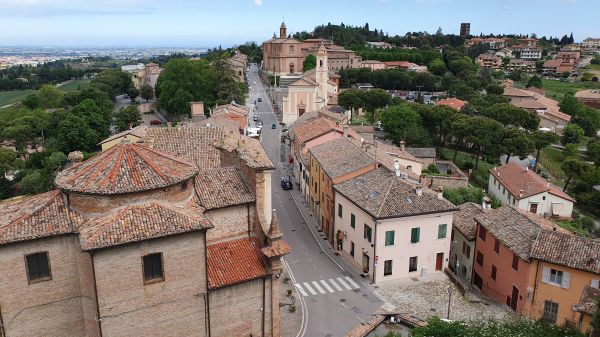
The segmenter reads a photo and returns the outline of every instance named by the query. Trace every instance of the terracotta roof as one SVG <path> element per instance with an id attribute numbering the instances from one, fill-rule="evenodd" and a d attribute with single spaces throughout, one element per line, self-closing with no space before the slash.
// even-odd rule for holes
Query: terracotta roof
<path id="1" fill-rule="evenodd" d="M 86 251 L 98 249 L 177 234 L 212 228 L 212 226 L 202 213 L 190 205 L 178 206 L 172 204 L 153 202 L 149 202 L 144 204 L 130 205 L 114 214 L 94 219 L 81 226 L 79 230 L 82 249 Z"/>
<path id="2" fill-rule="evenodd" d="M 386 168 L 381 167 L 375 170 L 356 177 L 334 186 L 335 190 L 358 206 L 375 219 L 402 217 L 423 214 L 428 214 L 455 211 L 459 209 L 447 201 L 438 199 L 437 194 L 427 189 L 423 189 L 422 196 L 417 195 L 413 186 L 404 181 Z"/>
<path id="3" fill-rule="evenodd" d="M 254 202 L 255 198 L 254 194 L 245 181 L 239 169 L 235 167 L 225 167 L 221 168 L 212 169 L 200 172 L 195 179 L 195 184 L 200 204 L 207 209 L 213 209 L 242 204 Z"/>
<path id="4" fill-rule="evenodd" d="M 512 87 L 505 87 L 504 91 L 503 96 L 516 97 L 532 97 L 531 93 L 527 92 L 527 91 Z"/>
<path id="5" fill-rule="evenodd" d="M 138 126 L 124 131 L 116 134 L 100 142 L 98 145 L 114 140 L 127 135 L 131 135 L 135 136 L 139 138 L 143 138 L 146 134 L 148 127 L 145 125 L 140 125 Z"/>
<path id="6" fill-rule="evenodd" d="M 241 129 L 242 120 L 236 120 L 223 115 L 218 115 L 216 116 L 212 116 L 205 120 L 205 125 L 208 127 L 222 128 L 226 132 L 230 132 L 239 133 Z"/>
<path id="7" fill-rule="evenodd" d="M 547 262 L 593 273 L 600 274 L 600 241 L 592 239 L 551 231 L 542 231 L 532 250 L 532 257 Z"/>
<path id="8" fill-rule="evenodd" d="M 353 130 L 358 133 L 374 133 L 374 127 L 369 125 L 350 125 L 349 127 Z"/>
<path id="9" fill-rule="evenodd" d="M 207 248 L 207 265 L 208 283 L 209 289 L 216 289 L 248 281 L 269 275 L 269 268 L 265 257 L 260 250 L 260 246 L 254 239 L 248 238 L 244 238 L 236 240 L 210 244 Z"/>
<path id="10" fill-rule="evenodd" d="M 198 173 L 198 169 L 193 165 L 171 156 L 138 144 L 121 143 L 112 148 L 77 165 L 71 167 L 59 173 L 56 178 L 56 184 L 60 189 L 72 192 L 103 195 L 122 194 L 168 187 L 184 181 L 193 177 Z"/>
<path id="11" fill-rule="evenodd" d="M 274 166 L 268 155 L 258 139 L 234 134 L 230 134 L 230 135 L 222 139 L 222 141 L 215 146 L 220 149 L 230 152 L 236 152 L 237 154 L 250 168 L 259 170 L 262 169 L 273 169 Z"/>
<path id="12" fill-rule="evenodd" d="M 443 105 L 448 106 L 458 111 L 459 110 L 468 102 L 455 98 L 447 98 L 449 99 L 440 100 L 436 102 L 436 105 Z"/>
<path id="13" fill-rule="evenodd" d="M 311 148 L 309 150 L 322 167 L 329 177 L 333 179 L 364 168 L 370 165 L 374 165 L 375 161 L 366 153 L 356 146 L 346 138 L 342 137 Z"/>
<path id="14" fill-rule="evenodd" d="M 209 120 L 212 120 L 222 118 L 228 119 L 237 122 L 239 130 L 243 130 L 246 128 L 248 121 L 249 108 L 245 106 L 240 105 L 234 102 L 224 105 L 217 106 L 213 111 Z"/>
<path id="15" fill-rule="evenodd" d="M 284 241 L 282 239 L 283 235 L 279 228 L 278 223 L 277 217 L 275 209 L 273 209 L 272 220 L 267 234 L 268 238 L 268 245 L 261 249 L 264 255 L 270 258 L 283 256 L 289 253 L 290 249 L 289 245 Z"/>
<path id="16" fill-rule="evenodd" d="M 434 148 L 420 148 L 406 147 L 405 150 L 409 153 L 418 158 L 435 158 L 436 156 L 436 149 Z"/>
<path id="17" fill-rule="evenodd" d="M 575 97 L 579 98 L 588 99 L 600 99 L 600 90 L 596 89 L 585 89 L 587 90 L 582 90 L 578 91 L 575 93 Z"/>
<path id="18" fill-rule="evenodd" d="M 482 206 L 471 202 L 467 202 L 458 206 L 459 207 L 459 211 L 453 215 L 453 227 L 460 231 L 468 240 L 474 240 L 476 236 L 477 220 L 476 222 L 475 218 L 480 215 L 484 213 Z"/>
<path id="19" fill-rule="evenodd" d="M 329 119 L 324 117 L 317 117 L 299 126 L 294 128 L 291 132 L 298 142 L 306 142 L 317 137 L 330 132 L 334 132 L 340 129 L 340 126 L 336 127 L 335 123 Z"/>
<path id="20" fill-rule="evenodd" d="M 526 98 L 528 99 L 523 99 L 516 101 L 511 102 L 511 104 L 517 107 L 528 110 L 538 110 L 547 109 L 547 107 L 536 100 L 532 98 Z"/>
<path id="21" fill-rule="evenodd" d="M 70 233 L 73 233 L 78 225 L 84 221 L 84 218 L 66 208 L 61 193 L 57 190 L 32 196 L 23 197 L 17 197 L 0 202 L 0 245 L 13 242 L 17 242 Z"/>
<path id="22" fill-rule="evenodd" d="M 383 143 L 384 142 L 375 141 L 374 144 L 368 144 L 370 145 L 367 151 L 371 156 L 386 167 L 391 171 L 395 170 L 394 164 L 399 158 L 414 162 L 416 164 L 423 164 L 420 160 L 407 151 L 403 151 L 398 147 L 394 145 Z M 400 171 L 407 174 L 416 179 L 418 179 L 418 176 L 404 166 L 400 164 Z"/>
<path id="23" fill-rule="evenodd" d="M 586 285 L 583 290 L 581 296 L 580 300 L 577 306 L 574 306 L 574 311 L 580 312 L 592 316 L 596 312 L 597 308 L 597 301 L 600 296 L 600 289 L 589 286 L 591 285 Z"/>
<path id="24" fill-rule="evenodd" d="M 489 170 L 491 176 L 495 177 L 505 188 L 509 190 L 513 197 L 519 200 L 541 193 L 546 192 L 550 193 L 570 201 L 575 202 L 575 200 L 567 194 L 556 187 L 552 185 L 536 174 L 531 170 L 527 170 L 515 163 L 511 162 L 499 167 L 495 167 Z"/>
<path id="25" fill-rule="evenodd" d="M 204 170 L 212 168 L 220 167 L 220 152 L 214 145 L 221 141 L 227 133 L 223 128 L 215 127 L 209 127 L 193 125 L 188 127 L 149 128 L 145 140 L 150 147 L 170 154 L 188 161 L 197 165 L 200 170 Z"/>

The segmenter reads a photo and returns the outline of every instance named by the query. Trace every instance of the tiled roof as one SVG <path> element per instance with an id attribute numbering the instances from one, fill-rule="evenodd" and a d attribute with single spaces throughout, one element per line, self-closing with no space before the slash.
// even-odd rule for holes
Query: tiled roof
<path id="1" fill-rule="evenodd" d="M 582 90 L 578 91 L 575 93 L 575 97 L 585 99 L 600 99 L 600 90 L 594 89 L 585 89 L 587 90 Z"/>
<path id="2" fill-rule="evenodd" d="M 329 132 L 335 131 L 339 129 L 340 126 L 336 127 L 335 123 L 327 118 L 323 117 L 317 117 L 295 128 L 291 132 L 298 142 L 305 142 L 315 138 Z"/>
<path id="3" fill-rule="evenodd" d="M 209 289 L 216 289 L 244 282 L 262 277 L 269 274 L 269 268 L 266 259 L 260 250 L 260 245 L 253 239 L 245 237 L 241 239 L 216 243 L 207 246 L 207 263 L 208 283 Z"/>
<path id="4" fill-rule="evenodd" d="M 448 106 L 456 110 L 460 110 L 467 102 L 456 98 L 447 98 L 449 99 L 440 100 L 436 102 L 436 105 L 443 105 Z"/>
<path id="5" fill-rule="evenodd" d="M 239 157 L 252 169 L 273 169 L 274 166 L 268 155 L 258 139 L 239 135 L 231 134 L 224 138 L 221 142 L 217 144 L 217 148 L 230 152 L 236 152 Z"/>
<path id="6" fill-rule="evenodd" d="M 375 164 L 375 161 L 367 154 L 347 139 L 343 137 L 315 146 L 309 150 L 322 167 L 329 177 L 333 179 Z"/>
<path id="7" fill-rule="evenodd" d="M 423 214 L 439 213 L 458 210 L 459 209 L 447 201 L 438 199 L 436 194 L 429 190 L 423 189 L 422 195 L 418 196 L 415 191 L 414 187 L 410 185 L 385 168 L 381 167 L 377 169 L 336 185 L 334 187 L 338 192 L 358 206 L 374 218 L 379 219 L 400 217 Z"/>
<path id="8" fill-rule="evenodd" d="M 459 211 L 453 215 L 453 227 L 460 231 L 468 240 L 474 240 L 476 236 L 476 232 L 477 224 L 475 218 L 480 215 L 484 212 L 481 205 L 476 204 L 471 202 L 467 202 L 458 206 L 459 207 Z"/>
<path id="9" fill-rule="evenodd" d="M 551 263 L 598 274 L 600 274 L 600 241 L 592 239 L 551 231 L 544 230 L 540 235 L 533 248 L 532 257 L 538 259 Z"/>
<path id="10" fill-rule="evenodd" d="M 595 288 L 588 285 L 586 285 L 583 290 L 580 300 L 577 306 L 574 306 L 574 311 L 580 312 L 592 316 L 596 311 L 597 301 L 600 296 L 600 289 Z"/>
<path id="11" fill-rule="evenodd" d="M 226 167 L 213 169 L 200 172 L 195 179 L 196 189 L 200 204 L 207 209 L 213 209 L 253 202 L 255 201 L 255 197 L 252 191 L 248 186 L 241 174 L 240 170 L 234 167 Z"/>
<path id="12" fill-rule="evenodd" d="M 81 226 L 79 230 L 82 249 L 87 251 L 167 236 L 212 228 L 212 226 L 200 211 L 190 205 L 178 206 L 172 204 L 153 202 L 149 202 L 144 204 L 130 205 L 114 214 L 94 219 Z"/>
<path id="13" fill-rule="evenodd" d="M 171 156 L 138 144 L 120 143 L 112 148 L 77 165 L 71 167 L 59 173 L 56 178 L 56 185 L 63 190 L 80 193 L 105 195 L 129 193 L 161 188 L 173 185 L 191 178 L 198 173 L 198 169 L 193 165 Z"/>
<path id="14" fill-rule="evenodd" d="M 420 148 L 406 147 L 405 150 L 409 153 L 418 158 L 435 158 L 436 156 L 436 149 L 434 148 Z"/>
<path id="15" fill-rule="evenodd" d="M 0 245 L 8 243 L 28 240 L 70 233 L 74 232 L 76 227 L 85 220 L 76 213 L 66 208 L 63 198 L 58 190 L 27 197 L 18 197 L 0 202 Z"/>
<path id="16" fill-rule="evenodd" d="M 209 118 L 205 120 L 205 126 L 210 127 L 222 128 L 226 132 L 230 132 L 239 133 L 241 129 L 241 121 L 233 119 L 223 115 L 216 115 Z"/>
<path id="17" fill-rule="evenodd" d="M 574 199 L 564 192 L 550 184 L 531 170 L 527 170 L 515 163 L 511 162 L 499 167 L 495 167 L 489 170 L 491 176 L 495 177 L 505 188 L 509 190 L 513 197 L 518 200 L 532 196 L 546 191 L 567 200 L 574 202 Z"/>
<path id="18" fill-rule="evenodd" d="M 374 131 L 374 127 L 369 125 L 351 125 L 350 128 L 356 132 L 359 133 L 373 133 Z"/>
<path id="19" fill-rule="evenodd" d="M 139 138 L 143 138 L 146 134 L 148 127 L 145 125 L 140 125 L 138 126 L 124 131 L 116 134 L 100 142 L 99 144 L 102 144 L 119 138 L 127 135 L 131 135 L 135 136 Z"/>
<path id="20" fill-rule="evenodd" d="M 522 109 L 535 110 L 547 109 L 547 107 L 533 98 L 526 98 L 528 99 L 523 99 L 516 101 L 511 102 L 511 104 Z"/>
<path id="21" fill-rule="evenodd" d="M 527 92 L 527 91 L 516 88 L 510 87 L 506 87 L 504 90 L 503 96 L 516 97 L 532 97 L 531 93 Z"/>
<path id="22" fill-rule="evenodd" d="M 186 160 L 197 165 L 200 170 L 204 170 L 212 168 L 220 167 L 220 152 L 214 145 L 221 141 L 227 133 L 223 128 L 199 126 L 184 127 L 150 128 L 147 133 L 145 140 L 150 147 L 168 153 L 172 155 Z"/>

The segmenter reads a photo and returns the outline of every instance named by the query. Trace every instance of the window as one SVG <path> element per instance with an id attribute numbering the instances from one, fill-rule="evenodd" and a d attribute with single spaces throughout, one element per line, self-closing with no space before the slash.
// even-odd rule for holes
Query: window
<path id="1" fill-rule="evenodd" d="M 420 228 L 418 227 L 411 229 L 411 243 L 418 243 L 420 239 Z"/>
<path id="2" fill-rule="evenodd" d="M 476 259 L 477 263 L 481 266 L 483 266 L 484 259 L 484 255 L 479 251 L 477 251 Z"/>
<path id="3" fill-rule="evenodd" d="M 519 257 L 515 254 L 513 252 L 512 267 L 512 268 L 518 271 Z"/>
<path id="4" fill-rule="evenodd" d="M 385 234 L 385 246 L 390 246 L 394 245 L 395 237 L 395 231 L 386 231 Z"/>
<path id="5" fill-rule="evenodd" d="M 371 242 L 372 236 L 372 229 L 368 225 L 364 224 L 364 230 L 363 235 L 365 240 L 366 239 L 369 241 L 367 242 Z"/>
<path id="6" fill-rule="evenodd" d="M 570 273 L 546 267 L 544 267 L 542 274 L 542 282 L 545 283 L 550 284 L 567 289 L 569 288 L 570 280 Z"/>
<path id="7" fill-rule="evenodd" d="M 462 251 L 463 255 L 465 255 L 469 260 L 470 258 L 471 247 L 465 242 L 463 242 L 463 247 Z"/>
<path id="8" fill-rule="evenodd" d="M 355 247 L 354 242 L 351 241 L 350 244 L 350 254 L 353 258 L 354 256 L 354 251 Z"/>
<path id="9" fill-rule="evenodd" d="M 442 239 L 446 238 L 447 232 L 447 224 L 441 224 L 439 225 L 438 226 L 438 239 Z"/>
<path id="10" fill-rule="evenodd" d="M 351 213 L 351 224 L 350 224 L 352 228 L 355 228 L 356 224 L 354 223 L 356 223 L 356 219 L 354 214 Z"/>
<path id="11" fill-rule="evenodd" d="M 558 303 L 546 300 L 544 303 L 543 319 L 552 324 L 556 323 L 558 308 Z"/>
<path id="12" fill-rule="evenodd" d="M 418 257 L 416 256 L 409 258 L 409 272 L 412 272 L 417 271 L 418 263 Z"/>
<path id="13" fill-rule="evenodd" d="M 342 217 L 343 212 L 343 208 L 341 204 L 338 204 L 338 217 Z"/>
<path id="14" fill-rule="evenodd" d="M 530 206 L 530 212 L 533 213 L 537 213 L 538 205 L 537 203 L 532 203 Z"/>
<path id="15" fill-rule="evenodd" d="M 162 253 L 156 253 L 143 256 L 143 261 L 144 283 L 149 284 L 164 281 L 163 267 L 162 260 Z"/>
<path id="16" fill-rule="evenodd" d="M 486 239 L 486 231 L 487 233 L 486 229 L 481 226 L 477 226 L 479 227 L 479 238 L 483 241 L 487 240 Z"/>
<path id="17" fill-rule="evenodd" d="M 387 276 L 392 275 L 392 260 L 388 260 L 384 261 L 384 276 Z"/>
<path id="18" fill-rule="evenodd" d="M 40 252 L 32 254 L 26 256 L 26 265 L 28 280 L 29 284 L 51 280 L 51 274 L 48 255 L 48 252 Z"/>
<path id="19" fill-rule="evenodd" d="M 491 276 L 492 279 L 495 280 L 496 280 L 497 270 L 496 266 L 492 265 Z"/>
<path id="20" fill-rule="evenodd" d="M 591 287 L 598 289 L 600 289 L 600 279 L 593 279 L 591 282 Z"/>
<path id="21" fill-rule="evenodd" d="M 497 239 L 495 239 L 494 247 L 494 251 L 499 254 L 500 245 L 500 241 Z"/>

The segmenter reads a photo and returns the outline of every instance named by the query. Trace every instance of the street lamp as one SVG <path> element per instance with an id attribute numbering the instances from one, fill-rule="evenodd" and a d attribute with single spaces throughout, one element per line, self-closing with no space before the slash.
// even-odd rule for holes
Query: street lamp
<path id="1" fill-rule="evenodd" d="M 450 313 L 451 297 L 453 290 L 453 289 L 452 285 L 450 285 L 447 290 L 449 296 L 448 303 L 447 315 L 447 319 L 449 319 L 450 315 Z"/>

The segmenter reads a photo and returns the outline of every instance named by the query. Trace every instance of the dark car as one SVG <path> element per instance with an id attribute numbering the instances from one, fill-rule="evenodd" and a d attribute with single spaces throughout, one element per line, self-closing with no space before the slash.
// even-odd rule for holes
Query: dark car
<path id="1" fill-rule="evenodd" d="M 149 124 L 154 125 L 160 125 L 163 123 L 160 121 L 155 119 L 149 122 L 151 123 Z"/>
<path id="2" fill-rule="evenodd" d="M 286 178 L 282 178 L 281 182 L 281 186 L 283 190 L 292 190 L 293 188 L 293 186 L 290 178 L 288 176 L 287 180 Z"/>
<path id="3" fill-rule="evenodd" d="M 258 102 L 262 102 L 262 98 L 259 97 L 257 100 Z"/>

